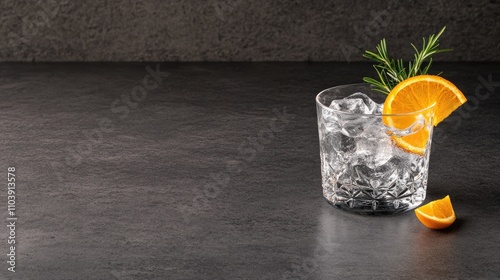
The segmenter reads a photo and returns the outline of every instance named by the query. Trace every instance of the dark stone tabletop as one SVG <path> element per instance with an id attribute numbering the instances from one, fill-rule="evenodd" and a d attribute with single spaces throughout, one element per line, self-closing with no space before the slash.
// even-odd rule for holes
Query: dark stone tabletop
<path id="1" fill-rule="evenodd" d="M 461 89 L 470 101 L 435 130 L 429 173 L 427 202 L 450 194 L 458 219 L 450 229 L 439 231 L 427 229 L 417 220 L 413 211 L 392 216 L 374 217 L 351 214 L 332 207 L 322 196 L 315 96 L 322 89 L 336 85 L 359 82 L 373 71 L 368 63 L 141 63 L 45 64 L 2 63 L 0 67 L 1 176 L 4 188 L 0 193 L 3 219 L 7 225 L 7 167 L 16 167 L 16 273 L 7 271 L 8 230 L 1 230 L 1 279 L 489 279 L 500 278 L 500 171 L 500 68 L 498 63 L 437 63 L 433 66 Z"/>

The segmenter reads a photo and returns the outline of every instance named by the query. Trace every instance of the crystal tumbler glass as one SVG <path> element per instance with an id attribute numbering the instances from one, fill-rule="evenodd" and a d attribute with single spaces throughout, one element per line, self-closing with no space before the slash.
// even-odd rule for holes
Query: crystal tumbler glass
<path id="1" fill-rule="evenodd" d="M 373 91 L 368 84 L 349 84 L 326 89 L 319 93 L 316 98 L 320 148 L 322 183 L 324 197 L 333 205 L 339 208 L 363 214 L 391 214 L 407 211 L 416 207 L 424 201 L 426 194 L 430 151 L 433 127 L 432 122 L 434 111 L 434 105 L 419 111 L 402 114 L 382 115 L 383 103 L 387 95 Z"/>

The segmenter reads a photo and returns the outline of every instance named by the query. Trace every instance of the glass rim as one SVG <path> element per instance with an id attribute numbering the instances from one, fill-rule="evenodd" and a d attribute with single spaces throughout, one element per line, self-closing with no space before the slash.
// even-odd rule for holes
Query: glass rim
<path id="1" fill-rule="evenodd" d="M 406 116 L 418 114 L 433 108 L 436 106 L 436 102 L 431 105 L 425 108 L 415 111 L 405 113 L 393 114 L 365 114 L 355 113 L 337 110 L 326 106 L 322 103 L 319 100 L 320 95 L 327 91 L 340 87 L 353 86 L 370 86 L 366 83 L 353 83 L 351 84 L 347 84 L 339 85 L 328 88 L 321 91 L 317 94 L 315 99 L 317 104 L 319 104 L 323 109 L 340 114 L 355 116 L 375 117 L 386 116 Z M 379 93 L 382 94 L 384 93 Z"/>

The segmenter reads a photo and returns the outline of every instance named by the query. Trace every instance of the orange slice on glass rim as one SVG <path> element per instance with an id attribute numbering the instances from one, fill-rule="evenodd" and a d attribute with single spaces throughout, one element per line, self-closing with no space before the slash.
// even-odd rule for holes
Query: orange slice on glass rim
<path id="1" fill-rule="evenodd" d="M 433 125 L 436 126 L 467 100 L 461 91 L 451 82 L 439 76 L 429 75 L 419 75 L 407 79 L 401 82 L 393 88 L 387 97 L 384 103 L 383 110 L 383 115 L 394 115 L 403 114 L 399 116 L 383 116 L 383 123 L 393 128 L 402 129 L 406 128 L 414 123 L 418 114 L 407 114 L 409 113 L 421 111 L 434 105 L 434 110 Z M 424 155 L 426 146 L 429 139 L 429 131 L 425 126 L 415 133 L 401 137 L 391 136 L 396 145 L 408 152 Z"/>

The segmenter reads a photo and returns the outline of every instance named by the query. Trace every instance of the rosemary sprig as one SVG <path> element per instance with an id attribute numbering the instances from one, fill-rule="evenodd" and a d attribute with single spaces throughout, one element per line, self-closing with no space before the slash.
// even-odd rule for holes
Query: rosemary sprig
<path id="1" fill-rule="evenodd" d="M 432 55 L 442 52 L 450 51 L 453 49 L 439 49 L 439 38 L 447 27 L 445 26 L 436 34 L 430 35 L 427 40 L 423 38 L 422 50 L 418 50 L 414 44 L 411 45 L 415 51 L 414 58 L 413 60 L 408 62 L 408 66 L 406 67 L 402 59 L 395 60 L 390 58 L 387 48 L 386 40 L 382 39 L 380 43 L 376 47 L 376 52 L 366 50 L 363 56 L 377 63 L 373 65 L 379 80 L 369 77 L 364 77 L 363 81 L 372 85 L 373 90 L 388 94 L 397 84 L 406 79 L 418 75 L 427 74 L 432 63 Z M 422 66 L 426 60 L 428 61 L 425 67 Z"/>

